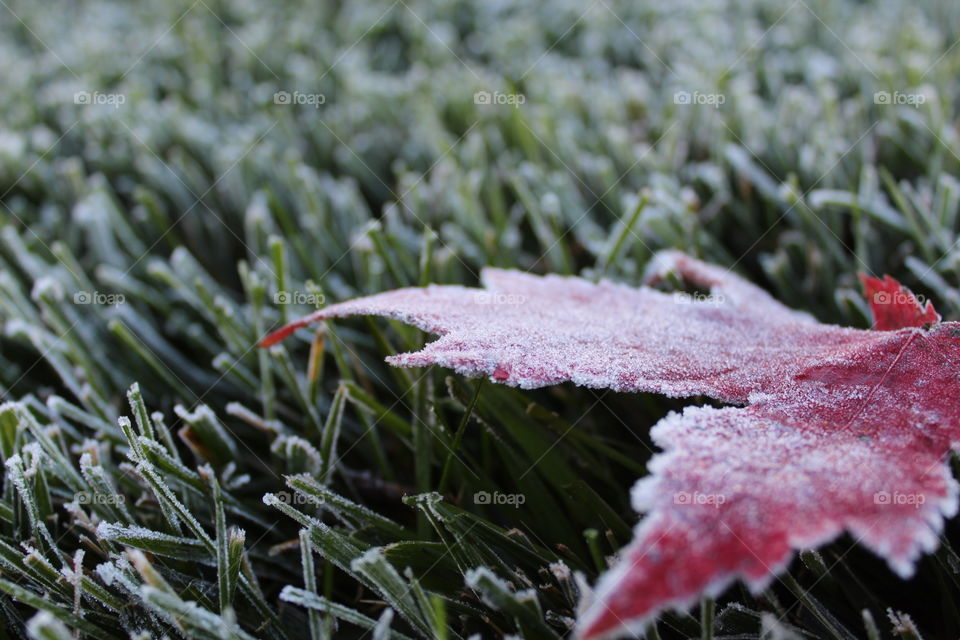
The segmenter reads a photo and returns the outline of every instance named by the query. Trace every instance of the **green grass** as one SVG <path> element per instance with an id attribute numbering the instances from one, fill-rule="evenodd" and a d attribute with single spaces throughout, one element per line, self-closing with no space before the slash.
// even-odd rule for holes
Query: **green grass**
<path id="1" fill-rule="evenodd" d="M 653 452 L 647 429 L 682 402 L 564 386 L 529 393 L 461 378 L 443 370 L 393 370 L 382 357 L 419 346 L 430 337 L 386 321 L 346 320 L 264 352 L 253 346 L 266 331 L 324 301 L 428 282 L 475 284 L 482 265 L 637 281 L 652 251 L 673 246 L 731 267 L 824 321 L 867 326 L 855 273 L 890 273 L 929 298 L 950 320 L 960 317 L 958 98 L 960 7 L 947 1 L 921 3 L 826 1 L 520 3 L 407 1 L 288 3 L 206 0 L 147 4 L 6 1 L 0 8 L 0 101 L 0 394 L 0 454 L 5 462 L 0 511 L 0 638 L 136 637 L 279 638 L 498 637 L 550 638 L 567 635 L 582 588 L 631 537 L 630 487 Z M 664 615 L 655 628 L 660 637 L 916 637 L 909 624 L 892 624 L 886 610 L 910 615 L 926 638 L 960 634 L 958 527 L 951 523 L 937 552 L 921 561 L 917 577 L 906 584 L 849 538 L 800 556 L 781 580 L 756 599 L 738 585 L 700 610 Z M 926 97 L 920 106 L 875 103 L 878 91 Z M 520 106 L 475 104 L 475 92 L 524 97 Z M 720 107 L 674 102 L 683 92 L 724 96 Z M 325 97 L 322 105 L 274 103 L 278 92 Z M 522 496 L 522 504 L 479 505 L 480 492 Z M 75 104 L 78 91 L 112 104 Z M 282 291 L 303 305 L 277 304 Z"/>

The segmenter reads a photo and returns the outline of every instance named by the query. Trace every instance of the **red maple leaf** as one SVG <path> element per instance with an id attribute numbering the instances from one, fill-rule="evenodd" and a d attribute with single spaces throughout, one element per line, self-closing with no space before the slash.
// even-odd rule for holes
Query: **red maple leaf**
<path id="1" fill-rule="evenodd" d="M 759 591 L 790 561 L 793 550 L 820 546 L 845 531 L 881 556 L 902 576 L 910 575 L 918 555 L 935 549 L 944 517 L 956 513 L 958 486 L 945 464 L 949 451 L 960 446 L 960 406 L 957 402 L 960 323 L 942 322 L 929 303 L 925 306 L 893 280 L 864 279 L 880 332 L 826 325 L 780 304 L 764 291 L 725 270 L 675 252 L 665 252 L 651 264 L 651 281 L 671 271 L 710 291 L 709 295 L 670 294 L 652 288 L 488 269 L 483 274 L 484 289 L 444 286 L 398 290 L 327 307 L 268 336 L 261 344 L 270 346 L 310 321 L 369 313 L 394 318 L 441 336 L 420 351 L 388 358 L 397 366 L 440 365 L 514 386 L 533 388 L 568 381 L 595 388 L 657 392 L 672 396 L 706 395 L 736 405 L 724 408 L 692 407 L 669 415 L 652 428 L 652 438 L 665 451 L 651 459 L 649 476 L 637 482 L 632 495 L 635 508 L 646 515 L 637 526 L 634 539 L 600 581 L 580 615 L 578 633 L 582 638 L 608 637 L 638 630 L 664 607 L 686 607 L 704 594 L 716 595 L 737 577 Z"/>

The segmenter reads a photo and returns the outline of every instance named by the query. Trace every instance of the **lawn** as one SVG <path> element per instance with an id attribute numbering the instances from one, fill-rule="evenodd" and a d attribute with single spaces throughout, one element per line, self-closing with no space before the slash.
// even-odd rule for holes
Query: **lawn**
<path id="1" fill-rule="evenodd" d="M 0 0 L 0 363 L 0 638 L 244 639 L 572 637 L 581 602 L 634 534 L 630 490 L 659 450 L 648 431 L 669 412 L 714 401 L 560 385 L 523 390 L 438 367 L 389 367 L 384 357 L 422 348 L 433 336 L 390 319 L 329 320 L 264 350 L 256 345 L 268 332 L 320 306 L 398 288 L 435 284 L 477 286 L 484 266 L 639 285 L 655 252 L 674 248 L 728 269 L 824 323 L 869 329 L 873 318 L 857 274 L 893 275 L 950 321 L 960 320 L 960 83 L 960 4 L 943 0 L 628 1 L 380 0 L 259 3 L 251 0 L 177 0 L 161 3 Z M 648 622 L 646 638 L 957 638 L 960 634 L 960 523 L 948 520 L 936 548 L 905 581 L 849 534 L 798 554 L 766 590 L 754 595 L 740 581 L 687 609 L 667 609 Z"/>

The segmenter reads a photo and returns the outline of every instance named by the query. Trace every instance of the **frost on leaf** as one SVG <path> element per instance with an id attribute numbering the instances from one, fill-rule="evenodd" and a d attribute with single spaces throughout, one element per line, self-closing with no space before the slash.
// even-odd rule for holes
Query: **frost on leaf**
<path id="1" fill-rule="evenodd" d="M 909 576 L 920 553 L 934 549 L 944 516 L 956 512 L 958 488 L 946 465 L 946 455 L 960 444 L 960 414 L 956 363 L 960 361 L 960 323 L 946 323 L 893 280 L 865 279 L 868 293 L 890 293 L 890 304 L 871 301 L 880 331 L 830 326 L 783 306 L 759 288 L 724 270 L 673 251 L 659 254 L 650 266 L 649 281 L 656 281 L 671 271 L 711 293 L 704 297 L 556 276 L 539 277 L 512 271 L 484 270 L 482 290 L 449 285 L 398 290 L 327 307 L 265 338 L 265 346 L 316 320 L 364 314 L 395 318 L 441 336 L 418 352 L 393 356 L 389 362 L 401 366 L 443 365 L 469 376 L 485 376 L 502 383 L 530 389 L 567 381 L 596 388 L 656 392 L 674 396 L 706 395 L 737 405 L 723 408 L 693 407 L 669 415 L 653 427 L 652 438 L 665 451 L 652 459 L 649 473 L 633 489 L 634 508 L 646 515 L 637 526 L 634 540 L 604 576 L 580 615 L 577 631 L 582 638 L 610 637 L 638 630 L 663 608 L 687 606 L 704 594 L 716 595 L 737 577 L 759 591 L 789 562 L 793 550 L 821 545 L 845 531 L 886 559 L 897 574 Z"/>

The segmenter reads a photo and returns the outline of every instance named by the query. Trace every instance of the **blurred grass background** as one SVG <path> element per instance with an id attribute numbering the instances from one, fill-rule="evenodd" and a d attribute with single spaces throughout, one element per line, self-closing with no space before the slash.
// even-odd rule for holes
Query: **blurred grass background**
<path id="1" fill-rule="evenodd" d="M 647 428 L 683 402 L 562 386 L 530 393 L 464 380 L 441 370 L 390 370 L 384 355 L 415 348 L 429 337 L 390 322 L 352 320 L 263 352 L 253 345 L 269 329 L 321 302 L 428 282 L 475 284 L 482 265 L 612 278 L 635 285 L 651 252 L 672 246 L 730 267 L 825 322 L 869 326 L 856 272 L 889 273 L 928 297 L 949 320 L 960 314 L 958 89 L 960 5 L 943 0 L 911 3 L 840 0 L 519 3 L 411 0 L 315 3 L 187 0 L 159 4 L 2 0 L 0 12 L 0 314 L 0 454 L 5 462 L 0 514 L 0 638 L 154 638 L 497 637 L 553 638 L 568 635 L 581 592 L 630 538 L 629 488 L 653 453 Z M 667 614 L 647 633 L 652 637 L 958 637 L 957 525 L 953 524 L 912 581 L 903 582 L 848 537 L 802 557 L 760 598 L 736 587 L 700 611 Z M 477 504 L 477 492 L 524 495 L 522 506 Z"/>

